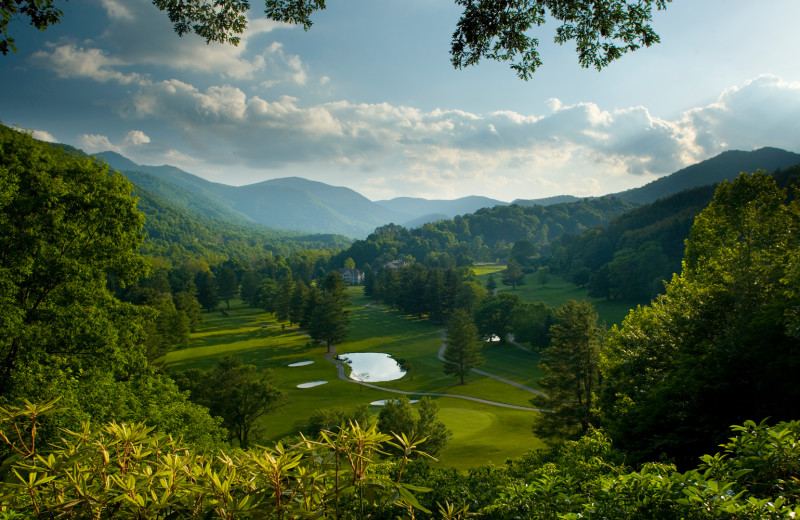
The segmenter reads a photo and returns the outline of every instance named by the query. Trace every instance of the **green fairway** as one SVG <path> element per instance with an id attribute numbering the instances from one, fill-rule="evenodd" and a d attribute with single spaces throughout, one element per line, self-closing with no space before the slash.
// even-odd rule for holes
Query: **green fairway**
<path id="1" fill-rule="evenodd" d="M 442 343 L 443 325 L 404 316 L 397 312 L 375 305 L 363 295 L 360 288 L 350 288 L 351 333 L 348 341 L 336 346 L 337 352 L 381 352 L 406 361 L 412 369 L 402 379 L 374 384 L 388 390 L 380 390 L 338 379 L 336 367 L 325 359 L 326 348 L 312 343 L 306 335 L 294 327 L 274 323 L 273 315 L 234 301 L 226 316 L 219 312 L 204 314 L 204 323 L 192 336 L 191 347 L 168 353 L 165 364 L 170 371 L 192 368 L 209 369 L 223 356 L 235 355 L 250 363 L 273 370 L 278 386 L 287 393 L 287 405 L 265 417 L 260 425 L 266 439 L 274 441 L 293 434 L 303 428 L 314 410 L 339 406 L 351 409 L 359 404 L 398 397 L 389 389 L 415 393 L 436 393 L 467 396 L 521 406 L 530 407 L 530 393 L 482 375 L 470 374 L 464 386 L 454 377 L 445 375 L 437 355 Z M 538 414 L 532 411 L 511 409 L 450 397 L 438 397 L 442 412 L 442 419 L 454 433 L 454 437 L 442 455 L 442 464 L 462 468 L 473 467 L 489 461 L 500 462 L 539 445 L 530 429 Z M 509 345 L 487 344 L 482 351 L 486 362 L 479 369 L 534 388 L 540 374 L 536 366 L 538 356 Z M 319 386 L 299 389 L 297 385 L 315 381 L 327 381 Z M 314 361 L 309 365 L 293 367 L 288 365 L 305 361 Z M 380 408 L 372 407 L 376 415 Z"/>
<path id="2" fill-rule="evenodd" d="M 524 301 L 533 302 L 542 302 L 551 307 L 558 308 L 569 300 L 588 301 L 593 304 L 598 313 L 600 323 L 605 322 L 608 327 L 614 324 L 620 324 L 624 318 L 631 311 L 631 305 L 624 302 L 589 297 L 587 290 L 569 282 L 556 275 L 550 274 L 545 285 L 539 284 L 537 273 L 532 273 L 525 276 L 525 284 L 514 289 L 502 285 L 500 278 L 504 266 L 492 264 L 482 265 L 480 270 L 476 269 L 480 282 L 485 285 L 488 273 L 494 272 L 499 292 L 510 291 L 516 292 Z M 488 270 L 488 265 L 498 267 L 495 271 Z"/>

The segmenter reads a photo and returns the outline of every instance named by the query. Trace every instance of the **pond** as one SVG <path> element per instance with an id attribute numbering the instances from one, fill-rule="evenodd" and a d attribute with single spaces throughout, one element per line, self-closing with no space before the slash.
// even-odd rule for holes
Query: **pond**
<path id="1" fill-rule="evenodd" d="M 390 381 L 402 378 L 405 372 L 400 366 L 397 361 L 388 354 L 382 353 L 350 353 L 339 355 L 338 359 L 351 366 L 350 378 L 357 381 L 370 382 L 379 382 Z"/>

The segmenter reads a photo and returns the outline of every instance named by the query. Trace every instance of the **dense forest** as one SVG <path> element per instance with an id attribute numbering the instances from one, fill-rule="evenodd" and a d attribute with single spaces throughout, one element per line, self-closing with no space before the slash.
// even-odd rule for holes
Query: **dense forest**
<path id="1" fill-rule="evenodd" d="M 487 518 L 794 518 L 800 511 L 800 427 L 796 421 L 800 390 L 794 382 L 800 362 L 800 206 L 794 197 L 796 169 L 777 177 L 756 173 L 637 209 L 612 198 L 545 207 L 499 207 L 409 230 L 393 225 L 379 228 L 365 240 L 329 250 L 326 239 L 251 235 L 244 225 L 224 233 L 207 221 L 149 197 L 100 161 L 34 140 L 23 132 L 0 127 L 0 425 L 0 515 L 6 518 L 398 518 L 465 518 L 475 513 Z M 204 313 L 236 297 L 300 325 L 329 350 L 348 335 L 345 291 L 338 267 L 366 269 L 365 292 L 405 312 L 448 325 L 447 367 L 464 366 L 479 335 L 506 340 L 509 332 L 542 352 L 543 394 L 532 401 L 546 410 L 534 429 L 550 446 L 505 464 L 460 472 L 429 465 L 426 454 L 446 439 L 427 400 L 417 420 L 377 422 L 361 412 L 318 418 L 314 434 L 268 448 L 252 445 L 252 422 L 280 402 L 281 393 L 268 374 L 231 357 L 210 371 L 168 375 L 160 367 L 164 353 L 183 344 Z M 636 275 L 647 285 L 676 266 L 659 297 L 634 309 L 620 326 L 605 331 L 590 303 L 573 301 L 558 309 L 522 301 L 514 290 L 530 272 L 590 270 L 587 285 L 605 265 L 633 273 L 636 263 L 662 268 Z M 500 281 L 512 289 L 499 293 L 480 284 L 467 266 L 496 254 L 508 262 Z M 645 298 L 618 290 L 604 296 Z"/>

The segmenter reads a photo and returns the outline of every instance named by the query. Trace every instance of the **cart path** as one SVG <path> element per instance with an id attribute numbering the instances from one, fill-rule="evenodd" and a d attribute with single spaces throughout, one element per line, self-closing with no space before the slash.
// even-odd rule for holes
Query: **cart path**
<path id="1" fill-rule="evenodd" d="M 478 374 L 497 380 L 523 390 L 534 394 L 546 396 L 546 394 L 540 391 L 515 382 L 497 375 L 491 374 L 484 371 L 472 368 L 471 371 Z M 444 362 L 445 361 L 444 354 L 446 347 L 446 331 L 442 331 L 442 343 L 438 353 L 438 359 Z M 516 345 L 524 350 L 530 350 L 525 348 L 525 347 L 515 343 Z"/>
<path id="2" fill-rule="evenodd" d="M 416 396 L 446 397 L 467 400 L 489 405 L 507 408 L 530 411 L 542 412 L 547 410 L 498 402 L 475 397 L 447 393 L 417 392 L 406 391 L 382 387 L 368 382 L 358 381 L 348 378 L 345 373 L 346 369 L 344 364 L 336 359 L 337 352 L 334 346 L 331 351 L 326 353 L 325 358 L 337 367 L 337 374 L 339 379 L 374 389 L 403 395 Z M 480 371 L 472 369 L 476 373 L 490 377 L 505 383 L 533 393 L 543 394 L 539 391 L 503 378 Z M 439 351 L 438 357 L 443 360 L 443 354 L 446 343 L 446 336 L 444 330 L 442 333 L 442 346 Z"/>

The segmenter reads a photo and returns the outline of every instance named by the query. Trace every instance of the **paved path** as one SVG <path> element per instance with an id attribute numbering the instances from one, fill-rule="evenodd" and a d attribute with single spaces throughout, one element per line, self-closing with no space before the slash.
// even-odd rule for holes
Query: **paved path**
<path id="1" fill-rule="evenodd" d="M 479 370 L 473 367 L 470 371 L 497 380 L 523 390 L 532 393 L 540 395 L 547 395 L 540 391 L 515 382 L 502 377 Z M 444 355 L 446 347 L 446 332 L 442 330 L 442 343 L 437 356 L 441 361 L 445 362 Z M 530 350 L 521 345 L 517 344 L 516 345 L 524 350 Z"/>
<path id="2" fill-rule="evenodd" d="M 454 394 L 442 393 L 420 392 L 412 392 L 393 389 L 383 387 L 366 382 L 356 381 L 347 377 L 346 373 L 345 365 L 336 359 L 337 352 L 334 346 L 330 352 L 326 353 L 326 359 L 337 367 L 338 377 L 339 379 L 374 389 L 399 394 L 414 396 L 425 396 L 446 397 L 467 400 L 489 405 L 521 410 L 532 411 L 546 411 L 536 408 L 516 405 L 492 401 L 475 397 Z M 509 380 L 480 371 L 471 369 L 477 373 L 496 379 L 500 381 L 530 392 L 541 394 L 538 390 L 529 388 Z M 439 359 L 443 359 L 443 355 L 445 344 L 445 333 L 443 330 L 442 335 L 442 346 L 438 353 Z"/>

